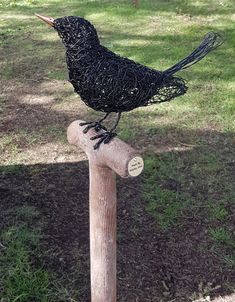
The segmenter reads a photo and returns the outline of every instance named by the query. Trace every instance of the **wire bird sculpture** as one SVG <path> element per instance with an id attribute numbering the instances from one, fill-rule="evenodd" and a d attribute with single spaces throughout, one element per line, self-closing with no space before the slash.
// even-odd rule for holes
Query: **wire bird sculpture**
<path id="1" fill-rule="evenodd" d="M 220 34 L 213 32 L 208 32 L 201 43 L 190 55 L 164 71 L 159 71 L 142 65 L 124 57 L 119 56 L 100 44 L 96 29 L 90 22 L 80 17 L 72 16 L 55 19 L 46 16 L 36 15 L 41 19 L 53 27 L 58 33 L 66 49 L 66 58 L 69 76 L 69 80 L 73 86 L 75 91 L 88 106 L 95 110 L 105 112 L 105 116 L 97 122 L 80 123 L 81 127 L 85 125 L 84 133 L 88 133 L 89 129 L 94 128 L 98 133 L 101 129 L 105 130 L 90 139 L 94 140 L 98 140 L 94 146 L 94 149 L 98 149 L 101 143 L 108 143 L 116 135 L 115 130 L 121 117 L 121 113 L 132 110 L 139 107 L 169 101 L 176 97 L 186 93 L 187 87 L 184 79 L 173 75 L 177 72 L 189 67 L 198 62 L 210 52 L 222 44 L 223 40 Z M 111 112 L 117 113 L 117 120 L 109 131 L 101 124 Z"/>

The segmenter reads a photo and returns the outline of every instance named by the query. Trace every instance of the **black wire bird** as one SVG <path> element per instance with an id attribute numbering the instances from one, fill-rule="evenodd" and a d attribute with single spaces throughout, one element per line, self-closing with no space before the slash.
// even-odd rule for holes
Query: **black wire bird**
<path id="1" fill-rule="evenodd" d="M 223 39 L 218 33 L 210 32 L 206 35 L 200 45 L 188 56 L 163 72 L 144 66 L 129 59 L 120 56 L 112 52 L 105 47 L 101 45 L 95 28 L 91 23 L 83 18 L 72 16 L 55 19 L 48 17 L 36 15 L 41 19 L 53 27 L 59 34 L 66 49 L 66 58 L 69 76 L 69 80 L 86 105 L 95 110 L 105 112 L 105 116 L 97 122 L 81 123 L 81 126 L 87 125 L 83 132 L 87 133 L 89 129 L 94 128 L 97 132 L 102 129 L 106 131 L 91 138 L 93 140 L 99 139 L 97 143 L 94 145 L 94 149 L 98 149 L 101 143 L 108 143 L 116 134 L 114 132 L 120 119 L 122 112 L 129 111 L 139 107 L 169 101 L 178 96 L 185 94 L 187 90 L 185 80 L 180 77 L 172 76 L 180 70 L 185 69 L 199 61 L 210 52 L 215 49 L 223 43 Z M 117 113 L 117 119 L 114 125 L 109 131 L 101 124 L 111 112 Z"/>

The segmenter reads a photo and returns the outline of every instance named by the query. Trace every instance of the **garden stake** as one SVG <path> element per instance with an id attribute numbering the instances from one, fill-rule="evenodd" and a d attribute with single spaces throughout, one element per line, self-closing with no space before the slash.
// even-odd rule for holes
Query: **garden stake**
<path id="1" fill-rule="evenodd" d="M 143 160 L 135 150 L 118 138 L 113 139 L 109 144 L 102 144 L 98 150 L 94 150 L 93 143 L 90 139 L 96 133 L 93 128 L 86 134 L 83 133 L 84 127 L 79 126 L 84 121 L 74 121 L 68 128 L 67 136 L 69 143 L 81 148 L 87 155 L 89 162 L 90 188 L 89 198 L 90 200 L 90 263 L 91 285 L 91 302 L 116 302 L 116 207 L 117 202 L 116 191 L 116 174 L 124 178 L 137 176 L 143 171 Z"/>

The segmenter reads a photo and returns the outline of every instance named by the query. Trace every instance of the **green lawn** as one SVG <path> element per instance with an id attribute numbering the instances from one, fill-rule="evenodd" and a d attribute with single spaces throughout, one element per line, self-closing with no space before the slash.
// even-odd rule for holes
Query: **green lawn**
<path id="1" fill-rule="evenodd" d="M 119 126 L 119 136 L 141 151 L 145 159 L 145 171 L 141 179 L 141 195 L 146 215 L 150 215 L 156 221 L 156 233 L 172 234 L 176 229 L 183 234 L 185 228 L 192 219 L 202 226 L 203 239 L 194 249 L 202 249 L 217 259 L 221 266 L 221 272 L 235 268 L 235 239 L 234 220 L 235 198 L 234 192 L 235 120 L 235 74 L 234 70 L 235 44 L 234 24 L 235 18 L 235 4 L 233 0 L 188 0 L 140 0 L 136 9 L 130 1 L 84 0 L 12 1 L 0 0 L 0 86 L 0 158 L 2 175 L 18 173 L 19 165 L 68 161 L 76 160 L 77 153 L 66 144 L 65 128 L 76 118 L 93 119 L 98 115 L 81 103 L 68 82 L 64 57 L 64 49 L 56 33 L 33 15 L 37 13 L 57 17 L 68 15 L 80 15 L 91 21 L 97 29 L 102 43 L 113 51 L 156 69 L 163 70 L 169 67 L 188 54 L 197 46 L 208 31 L 218 31 L 224 35 L 225 43 L 199 63 L 180 73 L 188 82 L 188 93 L 168 103 L 139 109 L 124 115 Z M 41 233 L 40 227 L 32 231 L 27 224 L 22 227 L 22 220 L 18 228 L 18 220 L 10 219 L 9 225 L 4 225 L 1 242 L 8 247 L 3 256 L 4 269 L 3 302 L 24 301 L 31 301 L 35 291 L 40 293 L 37 301 L 56 301 L 58 294 L 55 289 L 60 281 L 37 261 L 28 260 L 39 247 Z M 225 280 L 221 285 L 224 290 L 234 291 L 235 285 Z M 154 297 L 152 301 L 168 301 L 166 297 Z M 21 284 L 12 285 L 18 280 L 24 280 L 23 294 Z M 71 301 L 66 293 L 60 301 Z M 35 211 L 30 207 L 29 216 L 35 215 Z M 29 279 L 35 280 L 33 287 L 28 283 Z M 25 269 L 30 273 L 26 278 Z M 188 297 L 188 301 L 194 300 Z"/>

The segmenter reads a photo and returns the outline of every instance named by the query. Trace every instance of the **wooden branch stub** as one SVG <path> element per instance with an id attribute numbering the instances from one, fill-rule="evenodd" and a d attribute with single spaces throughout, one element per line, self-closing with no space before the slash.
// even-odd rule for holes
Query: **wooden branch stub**
<path id="1" fill-rule="evenodd" d="M 86 127 L 78 125 L 85 121 L 76 120 L 69 126 L 67 132 L 68 142 L 73 145 L 80 147 L 87 155 L 90 162 L 95 162 L 99 166 L 108 167 L 122 177 L 134 177 L 139 175 L 143 171 L 144 163 L 142 158 L 137 151 L 118 138 L 114 138 L 112 141 L 107 144 L 101 144 L 98 150 L 94 150 L 93 145 L 94 147 L 95 141 L 90 139 L 91 137 L 97 135 L 97 132 L 93 129 L 89 130 L 85 135 L 82 130 Z"/>

